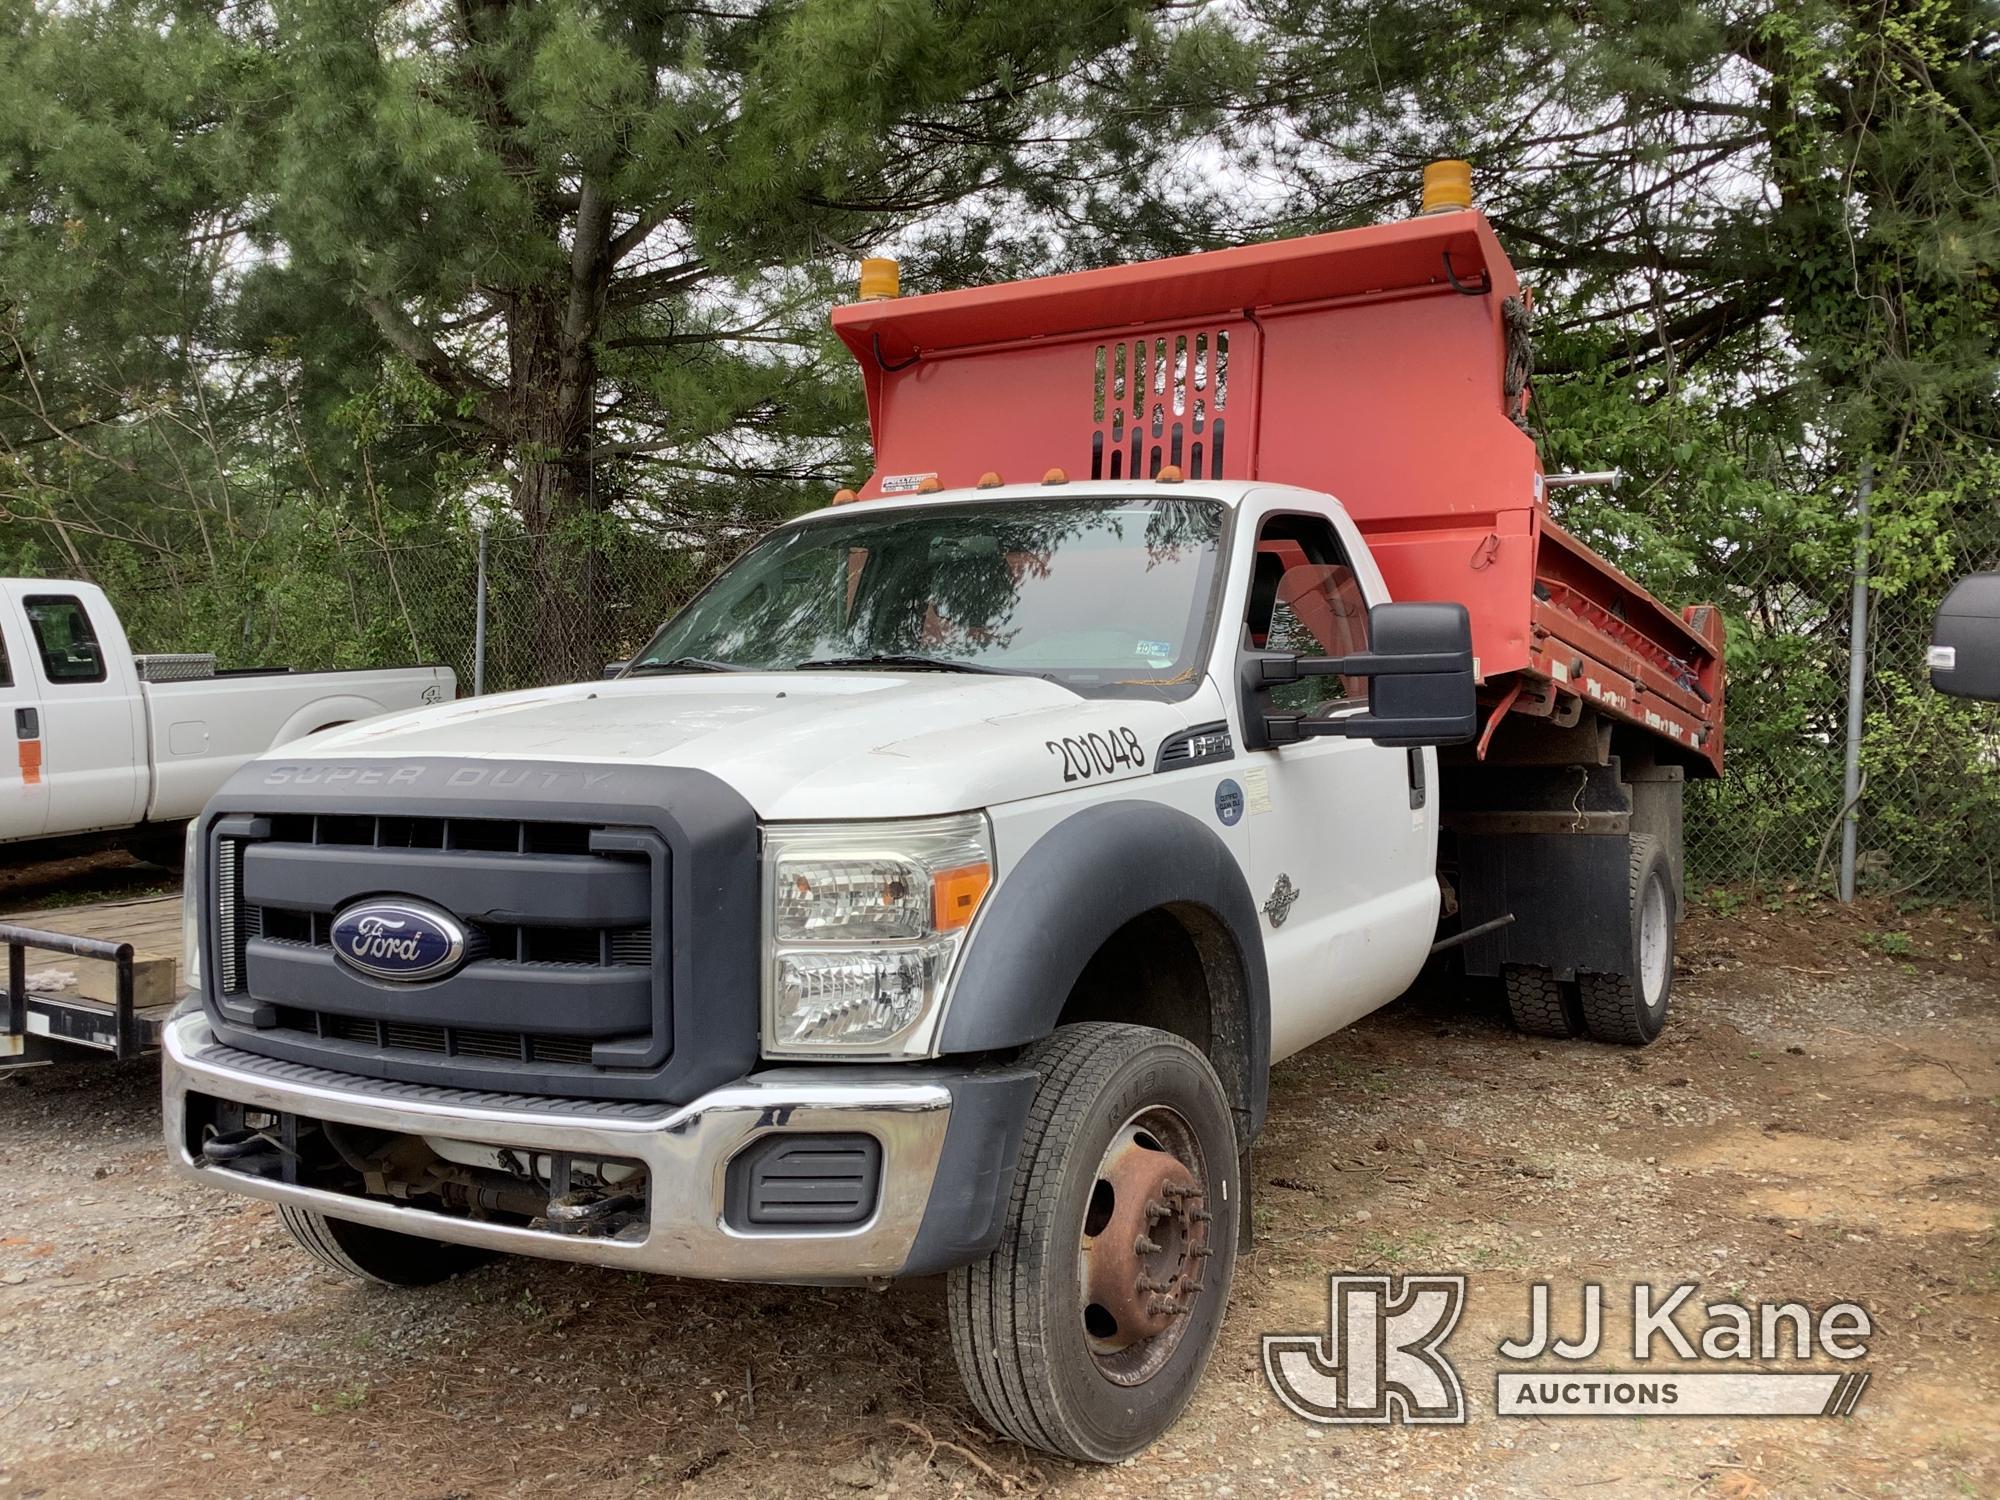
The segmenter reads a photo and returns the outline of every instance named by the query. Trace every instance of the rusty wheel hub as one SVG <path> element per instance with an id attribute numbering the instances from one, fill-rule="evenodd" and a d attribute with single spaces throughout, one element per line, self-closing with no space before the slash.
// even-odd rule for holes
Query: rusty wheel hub
<path id="1" fill-rule="evenodd" d="M 1100 1163 L 1084 1225 L 1080 1263 L 1085 1327 L 1094 1356 L 1107 1376 L 1134 1385 L 1150 1377 L 1172 1352 L 1202 1287 L 1210 1218 L 1200 1177 L 1179 1152 L 1199 1157 L 1183 1121 L 1150 1121 L 1148 1110 L 1117 1133 Z"/>

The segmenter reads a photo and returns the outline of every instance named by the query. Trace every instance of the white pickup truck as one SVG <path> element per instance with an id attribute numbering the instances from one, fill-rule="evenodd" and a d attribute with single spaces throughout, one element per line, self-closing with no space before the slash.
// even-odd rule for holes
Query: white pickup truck
<path id="1" fill-rule="evenodd" d="M 79 581 L 0 578 L 0 721 L 12 737 L 12 753 L 0 755 L 0 844 L 125 845 L 149 860 L 178 862 L 184 824 L 248 757 L 321 729 L 454 698 L 455 674 L 440 666 L 329 672 L 295 672 L 281 667 L 217 671 L 212 656 L 134 656 L 116 612 L 100 588 Z"/>

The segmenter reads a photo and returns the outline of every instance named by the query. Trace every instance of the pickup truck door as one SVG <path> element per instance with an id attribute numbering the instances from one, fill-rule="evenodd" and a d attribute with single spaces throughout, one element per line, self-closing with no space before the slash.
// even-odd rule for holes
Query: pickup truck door
<path id="1" fill-rule="evenodd" d="M 42 773 L 41 704 L 31 658 L 25 647 L 25 624 L 12 598 L 0 591 L 0 842 L 37 837 L 44 832 L 48 806 L 48 787 Z"/>
<path id="2" fill-rule="evenodd" d="M 1323 737 L 1245 754 L 1243 771 L 1251 895 L 1264 906 L 1264 934 L 1272 997 L 1273 1058 L 1289 1055 L 1401 993 L 1421 965 L 1435 926 L 1437 901 L 1433 838 L 1434 752 L 1382 747 L 1363 739 Z M 1260 519 L 1241 636 L 1244 650 L 1284 650 L 1303 656 L 1338 656 L 1367 649 L 1367 609 L 1387 597 L 1356 533 L 1325 515 L 1273 510 Z M 1366 712 L 1367 680 L 1316 676 L 1270 691 L 1269 711 L 1318 715 Z"/>
<path id="3" fill-rule="evenodd" d="M 91 589 L 91 598 L 52 584 L 45 593 L 26 589 L 19 595 L 30 660 L 18 670 L 35 672 L 41 697 L 42 771 L 49 797 L 44 833 L 51 835 L 134 825 L 143 819 L 150 776 L 141 720 L 143 711 L 137 679 L 121 628 L 100 595 Z"/>

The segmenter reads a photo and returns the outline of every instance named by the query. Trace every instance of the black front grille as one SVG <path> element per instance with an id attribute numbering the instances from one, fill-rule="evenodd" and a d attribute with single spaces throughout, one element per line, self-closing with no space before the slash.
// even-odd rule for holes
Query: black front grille
<path id="1" fill-rule="evenodd" d="M 482 941 L 483 956 L 524 964 L 567 964 L 597 966 L 646 966 L 653 958 L 651 924 L 627 928 L 563 928 L 481 921 L 474 926 Z M 331 930 L 337 913 L 257 906 L 241 904 L 240 929 L 248 936 L 259 936 L 315 948 L 332 949 Z"/>
<path id="2" fill-rule="evenodd" d="M 458 1090 L 472 1095 L 682 1103 L 754 1070 L 758 1059 L 759 831 L 755 809 L 723 779 L 691 767 L 385 753 L 263 757 L 234 774 L 203 817 L 203 856 L 189 875 L 203 902 L 204 1003 L 220 1045 L 284 1065 L 393 1086 Z M 452 914 L 468 934 L 468 954 L 457 972 L 413 983 L 375 980 L 337 958 L 328 941 L 333 915 L 362 898 L 421 900 Z M 468 743 L 481 736 L 476 716 L 458 727 Z"/>
<path id="3" fill-rule="evenodd" d="M 649 830 L 556 821 L 298 812 L 218 824 L 216 926 L 224 1014 L 299 1055 L 324 1055 L 360 1072 L 379 1059 L 400 1060 L 402 1071 L 444 1075 L 527 1069 L 545 1077 L 659 1067 L 671 1054 L 666 922 L 667 850 Z M 467 928 L 469 956 L 457 973 L 415 985 L 384 982 L 354 971 L 336 956 L 331 931 L 344 906 L 373 897 L 415 897 L 454 915 Z"/>
<path id="4" fill-rule="evenodd" d="M 283 1006 L 274 1008 L 277 1029 L 392 1052 L 425 1053 L 446 1057 L 470 1057 L 564 1066 L 588 1066 L 591 1062 L 591 1043 L 581 1038 L 408 1023 L 347 1016 Z"/>

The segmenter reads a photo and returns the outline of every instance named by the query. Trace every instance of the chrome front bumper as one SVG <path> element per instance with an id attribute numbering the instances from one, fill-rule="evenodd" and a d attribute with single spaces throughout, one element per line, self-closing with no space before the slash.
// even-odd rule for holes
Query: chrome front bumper
<path id="1" fill-rule="evenodd" d="M 823 1068 L 773 1069 L 709 1093 L 683 1107 L 603 1106 L 386 1083 L 255 1057 L 222 1045 L 199 1013 L 181 1016 L 162 1030 L 164 1125 L 169 1154 L 179 1171 L 209 1185 L 409 1234 L 507 1252 L 689 1277 L 745 1281 L 834 1282 L 890 1277 L 907 1268 L 923 1226 L 953 1113 L 953 1089 L 937 1078 L 844 1079 Z M 641 1238 L 593 1238 L 458 1217 L 373 1198 L 293 1185 L 201 1163 L 189 1149 L 190 1094 L 309 1119 L 526 1151 L 638 1160 L 649 1169 L 651 1214 Z M 881 1188 L 873 1216 L 853 1226 L 802 1231 L 742 1231 L 724 1222 L 726 1166 L 747 1144 L 781 1131 L 868 1134 L 882 1145 Z"/>

